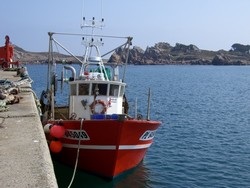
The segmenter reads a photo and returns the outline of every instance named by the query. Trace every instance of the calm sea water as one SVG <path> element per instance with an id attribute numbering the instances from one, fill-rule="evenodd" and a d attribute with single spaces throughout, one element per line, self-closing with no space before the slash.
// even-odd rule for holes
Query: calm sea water
<path id="1" fill-rule="evenodd" d="M 141 114 L 146 115 L 148 87 L 152 90 L 151 103 L 151 119 L 162 120 L 162 125 L 156 133 L 154 142 L 142 163 L 135 169 L 112 181 L 106 181 L 101 178 L 85 173 L 81 171 L 77 171 L 75 180 L 72 186 L 78 188 L 82 187 L 119 188 L 134 188 L 197 187 L 250 187 L 250 66 L 128 66 L 126 82 L 128 83 L 127 92 L 127 97 L 131 103 L 130 112 L 133 116 L 133 104 L 136 97 L 138 101 L 138 109 Z M 31 77 L 34 81 L 33 88 L 37 94 L 39 96 L 46 83 L 46 66 L 42 65 L 27 65 L 28 71 Z M 64 166 L 60 163 L 54 162 L 56 172 L 58 181 L 60 187 L 67 187 L 70 181 L 73 171 L 71 168 Z"/>

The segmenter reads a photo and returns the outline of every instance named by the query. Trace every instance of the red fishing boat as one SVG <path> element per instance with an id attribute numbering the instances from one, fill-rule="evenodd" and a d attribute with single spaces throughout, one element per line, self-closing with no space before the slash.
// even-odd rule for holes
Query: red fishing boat
<path id="1" fill-rule="evenodd" d="M 60 35 L 70 36 L 70 33 L 55 33 L 49 32 L 50 41 L 49 48 L 48 73 L 48 79 L 47 90 L 43 92 L 41 97 L 42 111 L 43 115 L 42 120 L 49 145 L 54 157 L 58 160 L 73 167 L 87 171 L 97 175 L 111 179 L 137 166 L 144 158 L 148 148 L 152 145 L 156 131 L 162 122 L 150 120 L 149 116 L 150 106 L 150 94 L 149 94 L 147 119 L 143 119 L 139 116 L 134 117 L 130 117 L 128 113 L 128 102 L 125 96 L 125 89 L 126 83 L 124 83 L 129 51 L 132 39 L 131 37 L 101 36 L 100 35 L 72 34 L 72 36 L 81 36 L 82 43 L 85 47 L 85 52 L 82 58 L 76 56 L 55 39 L 55 36 Z M 125 55 L 120 59 L 125 62 L 105 62 L 103 57 L 108 54 L 101 55 L 99 48 L 102 44 L 105 37 L 116 39 L 125 39 L 124 43 L 116 49 L 110 51 L 109 54 L 116 50 L 124 49 Z M 79 74 L 74 66 L 63 64 L 63 70 L 61 74 L 61 78 L 57 78 L 56 67 L 53 50 L 54 43 L 74 57 L 79 64 Z M 56 93 L 58 81 L 63 85 L 65 81 L 69 84 L 68 105 L 61 105 L 57 104 Z M 84 21 L 83 28 L 87 27 L 93 29 L 98 24 L 94 18 L 89 21 Z M 70 78 L 65 78 L 66 70 L 70 71 Z M 98 27 L 102 27 L 103 20 L 101 20 Z M 125 73 L 121 76 L 119 72 Z"/>

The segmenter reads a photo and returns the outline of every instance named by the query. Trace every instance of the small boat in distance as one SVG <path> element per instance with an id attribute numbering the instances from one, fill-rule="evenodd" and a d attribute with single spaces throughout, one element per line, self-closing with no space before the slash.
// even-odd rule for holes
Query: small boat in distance
<path id="1" fill-rule="evenodd" d="M 128 113 L 128 102 L 125 96 L 125 89 L 126 83 L 124 83 L 129 51 L 132 39 L 131 37 L 102 36 L 93 34 L 94 28 L 103 24 L 103 19 L 97 24 L 96 18 L 86 21 L 84 17 L 84 23 L 82 28 L 88 28 L 92 29 L 92 34 L 79 34 L 59 33 L 49 32 L 49 52 L 47 89 L 43 91 L 40 101 L 42 108 L 42 121 L 47 140 L 53 157 L 57 160 L 76 168 L 107 178 L 111 179 L 137 166 L 143 159 L 148 149 L 152 144 L 156 131 L 162 122 L 158 121 L 153 121 L 148 118 L 144 119 L 136 117 L 130 117 Z M 104 44 L 102 39 L 106 37 L 116 39 L 125 39 L 125 43 L 108 53 L 112 53 L 117 49 L 123 49 L 124 55 L 122 59 L 125 63 L 104 62 L 103 57 L 107 54 L 101 55 L 99 47 Z M 71 65 L 63 64 L 63 70 L 61 74 L 61 78 L 57 78 L 56 65 L 53 50 L 53 42 L 75 58 L 80 66 L 78 75 L 76 68 Z M 74 36 L 81 37 L 82 43 L 85 47 L 85 52 L 82 58 L 76 56 L 55 39 L 55 35 Z M 69 86 L 68 100 L 68 104 L 61 106 L 58 102 L 56 93 L 58 82 L 62 83 L 67 82 Z M 69 70 L 71 74 L 71 78 L 65 78 L 65 70 Z M 120 74 L 122 69 L 123 75 Z"/>

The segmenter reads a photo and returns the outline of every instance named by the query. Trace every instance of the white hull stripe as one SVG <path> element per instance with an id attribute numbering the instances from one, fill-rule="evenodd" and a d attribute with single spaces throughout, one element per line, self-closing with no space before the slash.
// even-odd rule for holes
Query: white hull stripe
<path id="1" fill-rule="evenodd" d="M 115 150 L 116 148 L 116 146 L 114 145 L 80 145 L 80 149 L 85 149 L 102 150 Z M 119 150 L 127 150 L 142 149 L 147 148 L 151 146 L 151 144 L 143 144 L 141 145 L 121 145 L 119 146 Z M 78 146 L 77 144 L 63 144 L 63 147 L 70 148 L 76 148 L 77 150 Z"/>
<path id="2" fill-rule="evenodd" d="M 119 146 L 120 151 L 121 150 L 132 149 L 141 149 L 148 148 L 152 145 L 150 144 L 144 144 L 140 145 L 123 145 Z"/>

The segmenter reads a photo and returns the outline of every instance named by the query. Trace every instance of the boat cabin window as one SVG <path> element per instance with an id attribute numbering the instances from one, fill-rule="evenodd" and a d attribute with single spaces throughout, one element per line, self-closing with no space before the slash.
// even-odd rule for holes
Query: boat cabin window
<path id="1" fill-rule="evenodd" d="M 79 90 L 78 95 L 89 95 L 89 84 L 79 84 L 78 88 L 79 86 Z"/>
<path id="2" fill-rule="evenodd" d="M 96 94 L 99 95 L 107 95 L 107 91 L 108 85 L 106 84 L 93 84 L 92 87 L 92 93 L 90 94 L 94 95 Z"/>
<path id="3" fill-rule="evenodd" d="M 76 95 L 76 84 L 71 84 L 70 87 L 70 94 L 72 95 Z"/>
<path id="4" fill-rule="evenodd" d="M 124 94 L 125 90 L 125 86 L 121 86 L 120 95 L 118 96 L 122 97 Z"/>
<path id="5" fill-rule="evenodd" d="M 110 87 L 110 91 L 109 95 L 112 96 L 118 97 L 119 89 L 119 85 L 115 85 L 111 84 Z"/>

